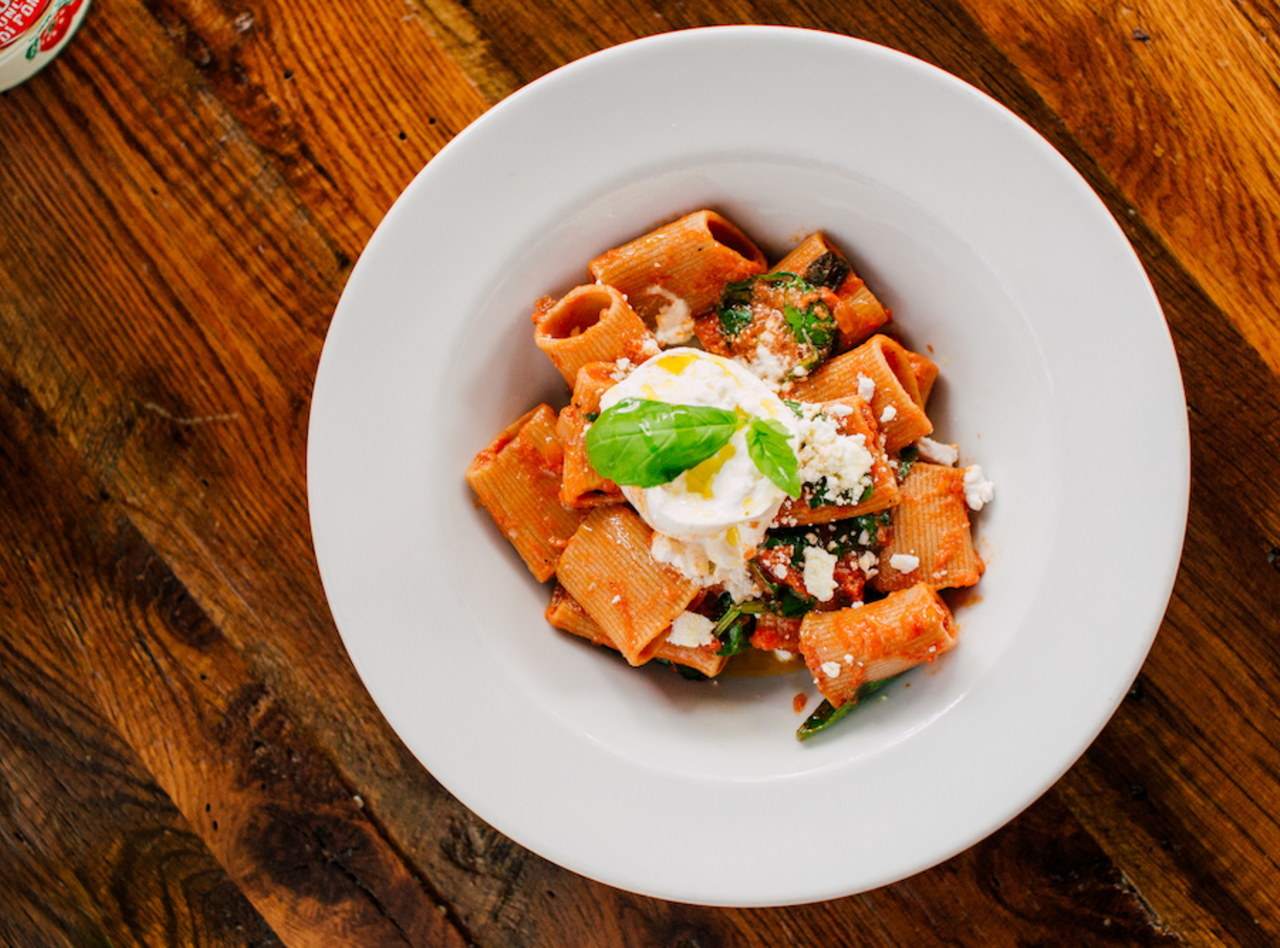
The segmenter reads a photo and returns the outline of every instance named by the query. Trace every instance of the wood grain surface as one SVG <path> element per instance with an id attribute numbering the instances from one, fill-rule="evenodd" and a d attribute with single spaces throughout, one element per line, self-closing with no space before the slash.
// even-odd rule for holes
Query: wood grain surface
<path id="1" fill-rule="evenodd" d="M 64 55 L 29 83 L 0 96 L 0 944 L 17 946 L 234 945 L 734 946 L 817 945 L 1275 945 L 1280 939 L 1280 282 L 1280 55 L 1275 7 L 1168 0 L 1145 5 L 882 0 L 846 6 L 802 2 L 582 0 L 552 7 L 505 0 L 295 1 L 99 0 Z M 936 868 L 868 894 L 808 906 L 745 911 L 679 905 L 622 893 L 557 868 L 489 829 L 440 787 L 389 731 L 345 656 L 321 591 L 308 532 L 303 454 L 311 386 L 326 327 L 353 262 L 400 189 L 451 137 L 509 92 L 574 58 L 642 35 L 702 25 L 755 22 L 822 28 L 886 44 L 943 67 L 1002 101 L 1051 141 L 1098 191 L 1137 249 L 1165 309 L 1184 372 L 1192 434 L 1193 491 L 1185 552 L 1168 613 L 1147 663 L 1115 717 L 1080 762 L 1031 808 L 991 837 Z"/>

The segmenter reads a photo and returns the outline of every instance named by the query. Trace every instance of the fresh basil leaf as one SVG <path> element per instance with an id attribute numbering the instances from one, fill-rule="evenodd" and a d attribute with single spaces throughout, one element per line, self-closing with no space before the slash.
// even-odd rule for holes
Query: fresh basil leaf
<path id="1" fill-rule="evenodd" d="M 799 497 L 801 490 L 798 460 L 790 444 L 787 429 L 776 419 L 751 418 L 746 436 L 749 456 L 758 469 L 778 487 L 792 497 Z"/>
<path id="2" fill-rule="evenodd" d="M 716 407 L 683 405 L 642 399 L 624 399 L 603 412 L 587 431 L 585 445 L 588 460 L 597 472 L 621 485 L 651 487 L 667 483 L 712 456 L 726 444 L 741 424 L 737 413 Z"/>

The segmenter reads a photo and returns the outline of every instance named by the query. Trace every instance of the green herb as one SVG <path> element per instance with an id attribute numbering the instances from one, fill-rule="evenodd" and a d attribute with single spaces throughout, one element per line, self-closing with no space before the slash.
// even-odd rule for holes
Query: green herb
<path id="1" fill-rule="evenodd" d="M 766 420 L 752 417 L 746 435 L 746 442 L 749 456 L 759 470 L 790 497 L 798 497 L 801 492 L 798 460 L 790 445 L 788 431 L 778 420 Z"/>
<path id="2" fill-rule="evenodd" d="M 810 597 L 799 595 L 789 586 L 784 586 L 778 598 L 778 613 L 784 617 L 791 618 L 799 618 L 811 611 L 816 604 L 816 600 Z"/>
<path id="3" fill-rule="evenodd" d="M 730 338 L 738 336 L 752 321 L 755 315 L 749 305 L 743 305 L 719 310 L 719 320 L 722 332 Z"/>
<path id="4" fill-rule="evenodd" d="M 738 336 L 752 321 L 754 316 L 750 303 L 754 281 L 748 278 L 747 280 L 727 283 L 722 292 L 719 309 L 719 321 L 722 332 L 730 338 Z"/>
<path id="5" fill-rule="evenodd" d="M 713 629 L 713 634 L 722 641 L 722 646 L 716 654 L 723 656 L 733 656 L 749 648 L 750 626 L 745 620 L 747 616 L 757 614 L 763 610 L 763 604 L 756 602 L 734 603 L 727 593 L 721 595 L 720 604 L 728 599 L 729 605 Z"/>
<path id="6" fill-rule="evenodd" d="M 798 343 L 809 346 L 823 356 L 829 351 L 835 339 L 836 325 L 829 308 L 822 301 L 815 301 L 803 310 L 786 303 L 783 308 L 783 315 L 789 329 Z"/>
<path id="7" fill-rule="evenodd" d="M 880 530 L 889 524 L 892 515 L 888 510 L 851 518 L 848 521 L 855 537 L 865 531 L 868 535 L 872 545 L 877 545 Z"/>
<path id="8" fill-rule="evenodd" d="M 738 622 L 730 626 L 725 635 L 721 636 L 722 647 L 715 653 L 720 656 L 733 656 L 747 650 L 750 646 L 750 634 L 745 623 Z"/>
<path id="9" fill-rule="evenodd" d="M 783 399 L 784 404 L 798 417 L 803 418 L 804 415 L 803 404 L 798 401 L 787 399 Z"/>
<path id="10" fill-rule="evenodd" d="M 753 276 L 741 281 L 729 282 L 723 289 L 718 309 L 718 316 L 721 329 L 725 336 L 732 338 L 742 333 L 755 320 L 751 303 L 755 285 L 762 282 L 774 286 L 802 291 L 810 291 L 814 288 L 801 277 L 787 271 L 779 271 L 774 273 Z"/>
<path id="11" fill-rule="evenodd" d="M 795 531 L 788 531 L 784 534 L 767 534 L 759 546 L 763 549 L 787 548 L 790 552 L 790 561 L 791 568 L 803 572 L 803 551 L 806 545 L 810 545 L 808 541 L 803 535 L 805 528 L 801 528 L 798 536 Z"/>
<path id="12" fill-rule="evenodd" d="M 909 445 L 901 450 L 898 461 L 898 479 L 901 480 L 905 479 L 912 466 L 917 462 L 919 453 L 918 448 L 914 445 Z"/>
<path id="13" fill-rule="evenodd" d="M 882 690 L 901 675 L 896 675 L 881 680 L 865 683 L 858 688 L 853 696 L 838 708 L 833 707 L 825 698 L 817 709 L 800 725 L 796 732 L 797 739 L 803 741 L 835 724 L 868 699 Z"/>
<path id="14" fill-rule="evenodd" d="M 589 412 L 584 415 L 586 421 L 593 423 L 599 418 L 601 412 Z"/>
<path id="15" fill-rule="evenodd" d="M 768 577 L 758 563 L 754 560 L 748 562 L 748 569 L 759 584 L 772 595 L 777 593 L 778 584 Z"/>
<path id="16" fill-rule="evenodd" d="M 808 502 L 810 509 L 815 509 L 822 506 L 835 503 L 828 493 L 828 482 L 826 477 L 823 477 L 813 484 L 812 490 Z"/>
<path id="17" fill-rule="evenodd" d="M 874 490 L 874 483 L 868 483 L 859 495 L 855 496 L 847 491 L 834 492 L 829 489 L 828 479 L 824 476 L 814 483 L 808 503 L 811 510 L 826 505 L 853 506 L 864 501 L 870 497 Z"/>
<path id="18" fill-rule="evenodd" d="M 694 406 L 639 399 L 624 399 L 603 412 L 587 431 L 585 445 L 588 460 L 597 472 L 621 485 L 652 487 L 670 482 L 683 472 L 711 457 L 727 443 L 741 424 L 736 412 L 707 406 Z"/>
<path id="19" fill-rule="evenodd" d="M 794 498 L 800 496 L 799 466 L 785 427 L 778 420 L 750 417 L 741 412 L 706 406 L 683 405 L 642 399 L 624 399 L 603 412 L 587 430 L 585 444 L 588 460 L 598 473 L 622 485 L 652 487 L 664 484 L 715 455 L 745 423 L 747 429 L 745 437 L 749 458 L 770 481 Z"/>

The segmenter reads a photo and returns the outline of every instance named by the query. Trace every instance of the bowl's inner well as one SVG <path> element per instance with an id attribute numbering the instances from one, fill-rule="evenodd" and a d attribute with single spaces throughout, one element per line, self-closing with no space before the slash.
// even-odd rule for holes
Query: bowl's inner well
<path id="1" fill-rule="evenodd" d="M 995 276 L 954 231 L 908 197 L 869 180 L 814 164 L 761 157 L 680 164 L 605 191 L 545 222 L 518 254 L 493 269 L 502 275 L 467 320 L 474 327 L 436 384 L 441 401 L 468 408 L 425 418 L 434 454 L 457 470 L 453 488 L 435 496 L 450 548 L 448 583 L 470 625 L 432 626 L 430 636 L 479 635 L 488 657 L 488 687 L 516 688 L 583 738 L 648 767 L 691 775 L 740 780 L 787 776 L 875 754 L 926 726 L 972 689 L 1029 620 L 1058 524 L 1059 452 L 1043 421 L 1051 415 L 1051 383 L 1025 316 Z M 960 646 L 935 665 L 915 670 L 880 701 L 819 739 L 798 745 L 794 694 L 806 690 L 811 711 L 817 694 L 805 674 L 689 683 L 661 666 L 634 670 L 611 654 L 549 628 L 543 618 L 549 589 L 536 583 L 484 512 L 475 507 L 461 474 L 473 455 L 498 431 L 542 399 L 559 408 L 568 398 L 558 375 L 533 344 L 530 316 L 535 299 L 587 282 L 586 261 L 664 221 L 705 206 L 716 209 L 740 226 L 775 260 L 811 231 L 823 229 L 846 251 L 859 274 L 891 311 L 904 343 L 928 353 L 942 369 L 929 409 L 937 439 L 960 444 L 962 464 L 979 463 L 996 485 L 996 502 L 974 517 L 976 537 L 989 568 L 976 593 L 956 613 L 962 628 Z"/>

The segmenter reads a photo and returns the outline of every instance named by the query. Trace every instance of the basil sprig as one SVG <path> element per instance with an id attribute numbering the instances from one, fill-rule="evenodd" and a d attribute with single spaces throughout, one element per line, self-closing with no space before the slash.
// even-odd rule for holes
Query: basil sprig
<path id="1" fill-rule="evenodd" d="M 789 496 L 796 497 L 800 492 L 798 461 L 789 444 L 787 431 L 779 421 L 756 418 L 741 412 L 707 406 L 684 405 L 644 399 L 624 399 L 602 412 L 586 432 L 585 445 L 587 458 L 598 473 L 620 485 L 650 487 L 665 484 L 718 453 L 745 424 L 748 455 L 760 471 Z"/>
<path id="2" fill-rule="evenodd" d="M 801 490 L 797 457 L 790 446 L 786 428 L 777 420 L 765 420 L 752 417 L 745 437 L 750 458 L 760 471 L 789 496 L 799 497 Z"/>

